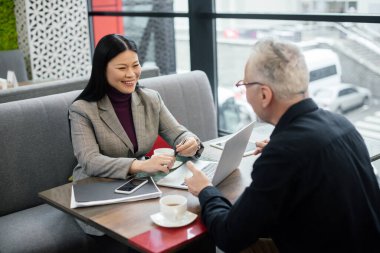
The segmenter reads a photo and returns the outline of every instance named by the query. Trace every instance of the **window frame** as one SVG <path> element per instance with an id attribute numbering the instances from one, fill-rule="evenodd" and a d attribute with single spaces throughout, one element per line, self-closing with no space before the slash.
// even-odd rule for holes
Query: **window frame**
<path id="1" fill-rule="evenodd" d="M 122 11 L 118 12 L 112 11 L 92 11 L 91 7 L 92 0 L 87 0 L 88 4 L 89 28 L 90 32 L 91 50 L 94 50 L 93 28 L 91 20 L 91 17 L 98 16 L 117 16 L 140 17 L 173 18 L 180 17 L 189 19 L 190 53 L 190 62 L 191 70 L 203 70 L 206 74 L 210 82 L 211 88 L 214 98 L 214 103 L 218 111 L 219 110 L 217 101 L 218 87 L 217 50 L 216 23 L 216 19 L 239 19 L 262 20 L 277 20 L 300 21 L 337 22 L 368 23 L 376 23 L 380 24 L 380 14 L 372 14 L 332 13 L 334 14 L 326 13 L 295 14 L 279 13 L 228 13 L 216 12 L 215 7 L 215 0 L 188 0 L 188 12 L 152 12 Z M 222 136 L 230 133 L 219 130 L 219 135 Z"/>

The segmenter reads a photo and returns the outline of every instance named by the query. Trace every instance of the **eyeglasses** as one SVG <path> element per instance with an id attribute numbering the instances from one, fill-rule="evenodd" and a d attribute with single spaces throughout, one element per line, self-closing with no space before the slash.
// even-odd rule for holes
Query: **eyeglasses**
<path id="1" fill-rule="evenodd" d="M 244 80 L 242 80 L 238 81 L 235 85 L 237 87 L 247 86 L 256 85 L 266 86 L 271 87 L 263 83 L 259 82 L 255 82 L 245 83 Z M 302 90 L 302 91 L 292 93 L 295 94 L 300 94 L 304 95 L 305 94 L 307 90 L 306 91 Z"/>
<path id="2" fill-rule="evenodd" d="M 244 86 L 259 85 L 266 85 L 264 84 L 259 82 L 255 82 L 245 83 L 244 80 L 242 80 L 238 81 L 235 85 L 237 87 Z"/>

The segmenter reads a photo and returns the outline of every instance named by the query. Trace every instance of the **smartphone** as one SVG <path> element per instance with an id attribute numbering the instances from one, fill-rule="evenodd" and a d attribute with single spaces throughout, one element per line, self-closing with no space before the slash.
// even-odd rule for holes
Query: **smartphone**
<path id="1" fill-rule="evenodd" d="M 115 190 L 116 193 L 130 194 L 134 192 L 148 182 L 148 180 L 147 179 L 139 178 L 133 178 L 131 179 L 116 189 Z"/>

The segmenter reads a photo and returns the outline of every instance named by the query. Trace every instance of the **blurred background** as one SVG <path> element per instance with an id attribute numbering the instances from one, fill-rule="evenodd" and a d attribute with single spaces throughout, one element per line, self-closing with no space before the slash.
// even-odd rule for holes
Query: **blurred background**
<path id="1" fill-rule="evenodd" d="M 363 136 L 380 140 L 380 0 L 337 1 L 325 0 L 269 0 L 265 1 L 251 0 L 90 0 L 37 1 L 26 0 L 1 0 L 0 51 L 19 49 L 23 54 L 26 72 L 25 77 L 18 76 L 18 80 L 53 80 L 89 75 L 91 68 L 91 56 L 94 47 L 101 37 L 110 33 L 118 33 L 127 35 L 138 43 L 142 66 L 157 66 L 161 75 L 186 72 L 196 69 L 204 70 L 209 77 L 218 111 L 219 131 L 221 135 L 234 132 L 256 118 L 254 113 L 245 100 L 245 90 L 234 88 L 234 84 L 243 77 L 244 66 L 255 40 L 268 36 L 290 41 L 299 45 L 305 54 L 310 73 L 310 94 L 321 107 L 341 113 L 354 123 Z"/>

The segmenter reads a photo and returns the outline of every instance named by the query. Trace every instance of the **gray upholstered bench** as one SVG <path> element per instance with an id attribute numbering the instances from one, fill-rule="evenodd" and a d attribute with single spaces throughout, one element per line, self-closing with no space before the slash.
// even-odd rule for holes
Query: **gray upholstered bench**
<path id="1" fill-rule="evenodd" d="M 82 231 L 71 216 L 43 203 L 38 197 L 38 192 L 43 191 L 67 183 L 69 178 L 76 163 L 71 144 L 68 116 L 68 108 L 80 91 L 69 92 L 0 104 L 0 197 L 1 201 L 0 210 L 0 253 L 17 252 L 93 252 L 93 239 Z M 158 90 L 166 104 L 178 121 L 195 133 L 204 141 L 217 137 L 216 115 L 209 82 L 205 74 L 200 71 L 194 71 L 189 73 L 156 77 L 141 80 L 140 84 L 146 87 Z"/>

